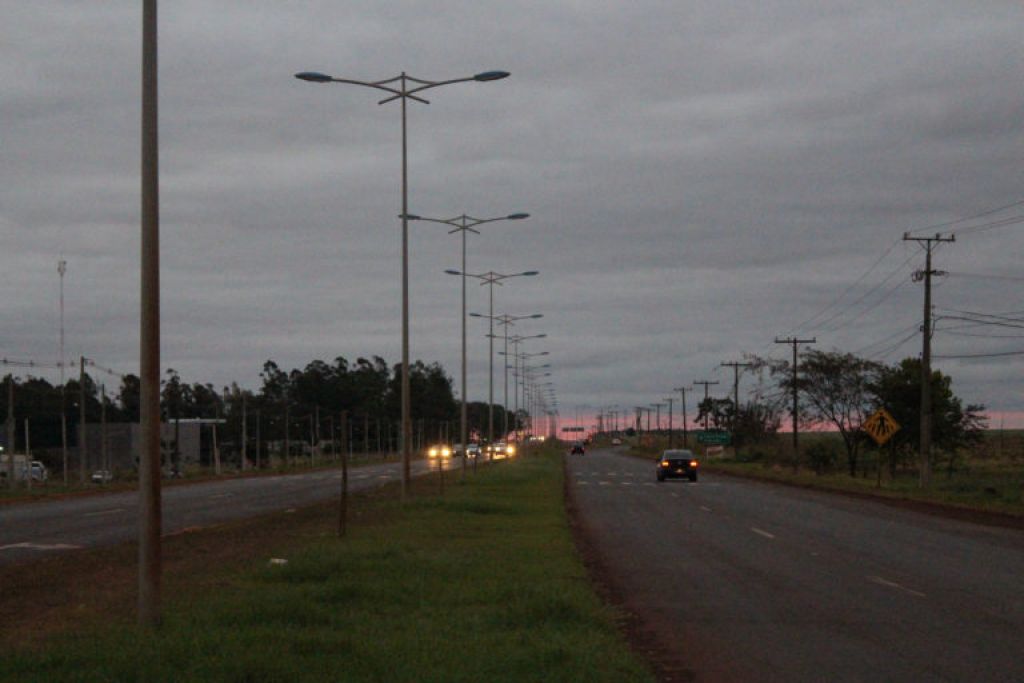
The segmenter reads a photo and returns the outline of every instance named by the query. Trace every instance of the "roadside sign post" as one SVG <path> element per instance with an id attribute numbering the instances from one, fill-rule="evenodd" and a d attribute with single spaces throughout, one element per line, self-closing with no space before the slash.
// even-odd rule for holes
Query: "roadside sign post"
<path id="1" fill-rule="evenodd" d="M 862 428 L 876 443 L 880 447 L 890 439 L 901 427 L 891 414 L 883 408 L 880 408 L 864 421 Z"/>
<path id="2" fill-rule="evenodd" d="M 862 428 L 876 443 L 879 447 L 880 456 L 876 478 L 876 487 L 881 487 L 881 459 L 882 447 L 901 427 L 891 414 L 883 408 L 880 408 L 863 422 Z M 894 462 L 895 454 L 893 446 L 889 453 L 890 462 Z"/>

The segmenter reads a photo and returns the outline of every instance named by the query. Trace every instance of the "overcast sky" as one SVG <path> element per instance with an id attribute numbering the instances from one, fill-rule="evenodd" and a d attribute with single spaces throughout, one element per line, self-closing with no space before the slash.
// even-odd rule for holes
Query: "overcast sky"
<path id="1" fill-rule="evenodd" d="M 977 312 L 1021 317 L 1024 310 L 1024 224 L 1010 220 L 1023 214 L 1024 171 L 1024 7 L 1018 0 L 801 2 L 578 1 L 326 1 L 176 0 L 160 7 L 162 366 L 176 368 L 185 380 L 258 388 L 265 359 L 291 370 L 316 359 L 381 355 L 392 364 L 400 359 L 400 107 L 367 88 L 297 81 L 292 74 L 310 69 L 361 80 L 381 80 L 401 73 L 438 81 L 495 69 L 512 72 L 508 80 L 442 86 L 408 108 L 410 212 L 437 218 L 531 213 L 530 220 L 489 224 L 469 238 L 469 272 L 540 270 L 495 289 L 495 314 L 544 314 L 544 319 L 519 322 L 512 332 L 549 337 L 523 343 L 527 352 L 547 352 L 562 417 L 653 403 L 700 379 L 731 385 L 732 373 L 718 364 L 752 354 L 786 356 L 775 336 L 817 337 L 816 349 L 854 351 L 888 362 L 919 354 L 923 290 L 910 276 L 925 265 L 923 250 L 902 234 L 957 233 L 957 242 L 935 249 L 937 315 Z M 66 356 L 84 355 L 118 371 L 138 373 L 141 2 L 0 1 L 0 357 L 53 364 L 59 356 L 58 259 L 65 258 Z M 459 387 L 459 280 L 443 272 L 459 266 L 459 238 L 438 225 L 411 223 L 411 357 L 443 364 Z M 1024 355 L 936 360 L 963 400 L 1024 417 Z M 947 318 L 937 322 L 936 356 L 1024 351 L 1021 327 L 972 326 Z M 487 398 L 486 323 L 470 318 L 469 399 Z M 469 311 L 487 313 L 487 288 L 470 284 Z M 502 396 L 501 357 L 496 357 L 495 395 Z M 949 226 L 933 227 L 1002 207 L 1006 209 Z"/>

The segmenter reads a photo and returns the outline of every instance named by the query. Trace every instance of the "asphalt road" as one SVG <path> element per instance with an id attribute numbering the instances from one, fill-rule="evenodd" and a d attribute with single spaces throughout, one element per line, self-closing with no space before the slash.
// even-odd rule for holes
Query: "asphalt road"
<path id="1" fill-rule="evenodd" d="M 135 491 L 0 506 L 0 565 L 34 560 L 49 553 L 104 546 L 137 540 L 138 497 Z M 163 534 L 170 535 L 194 527 L 200 527 L 316 503 L 339 497 L 341 470 L 315 470 L 306 473 L 226 479 L 164 487 L 162 492 Z M 401 462 L 389 462 L 351 468 L 349 472 L 349 490 L 354 492 L 401 480 Z M 427 473 L 428 463 L 422 459 L 411 462 L 411 475 L 415 477 Z M 446 461 L 448 469 L 461 468 L 461 460 Z"/>
<path id="2" fill-rule="evenodd" d="M 654 464 L 606 450 L 568 457 L 569 484 L 583 527 L 626 602 L 660 642 L 679 652 L 686 668 L 705 681 L 1024 681 L 1024 532 L 976 525 L 850 498 L 702 473 L 697 484 L 683 480 L 655 483 Z"/>

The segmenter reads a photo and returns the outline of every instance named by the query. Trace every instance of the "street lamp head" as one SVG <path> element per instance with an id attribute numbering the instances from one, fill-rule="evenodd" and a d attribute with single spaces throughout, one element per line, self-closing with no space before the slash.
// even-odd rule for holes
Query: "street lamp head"
<path id="1" fill-rule="evenodd" d="M 329 75 L 318 72 L 301 72 L 295 74 L 295 78 L 311 82 L 322 83 L 330 82 L 334 79 Z"/>
<path id="2" fill-rule="evenodd" d="M 421 216 L 413 214 L 403 214 L 398 217 L 408 220 L 422 220 Z"/>
<path id="3" fill-rule="evenodd" d="M 525 276 L 535 276 L 539 274 L 539 271 L 525 271 L 521 273 L 518 275 Z"/>
<path id="4" fill-rule="evenodd" d="M 477 313 L 469 313 L 469 316 L 474 317 L 482 318 L 487 316 Z M 445 271 L 448 272 L 454 272 L 452 271 Z"/>
<path id="5" fill-rule="evenodd" d="M 528 218 L 530 214 L 526 213 L 515 213 L 507 216 L 506 219 L 509 220 L 520 220 Z"/>
<path id="6" fill-rule="evenodd" d="M 529 316 L 530 319 L 538 319 L 543 317 L 543 314 L 534 314 Z"/>
<path id="7" fill-rule="evenodd" d="M 461 271 L 452 269 L 447 269 L 446 268 L 445 273 L 453 275 L 460 275 L 464 274 Z"/>
<path id="8" fill-rule="evenodd" d="M 494 71 L 490 71 L 479 73 L 473 76 L 473 79 L 477 81 L 489 81 L 500 80 L 508 77 L 510 73 L 506 71 L 501 71 L 498 70 Z"/>

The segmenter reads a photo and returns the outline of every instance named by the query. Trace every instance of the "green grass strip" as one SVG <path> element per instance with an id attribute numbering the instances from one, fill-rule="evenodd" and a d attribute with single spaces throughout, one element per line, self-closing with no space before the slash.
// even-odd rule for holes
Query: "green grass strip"
<path id="1" fill-rule="evenodd" d="M 286 566 L 262 566 L 231 577 L 216 595 L 193 600 L 181 595 L 167 605 L 163 627 L 149 635 L 124 624 L 99 633 L 77 634 L 38 650 L 9 652 L 0 659 L 0 681 L 224 681 L 228 682 L 363 681 L 653 681 L 645 664 L 631 651 L 616 628 L 616 613 L 595 595 L 573 547 L 562 498 L 562 473 L 560 456 L 524 457 L 485 468 L 463 485 L 450 485 L 444 497 L 417 498 L 406 504 L 388 503 L 380 513 L 388 523 L 355 527 L 345 540 L 323 537 L 289 558 Z"/>

